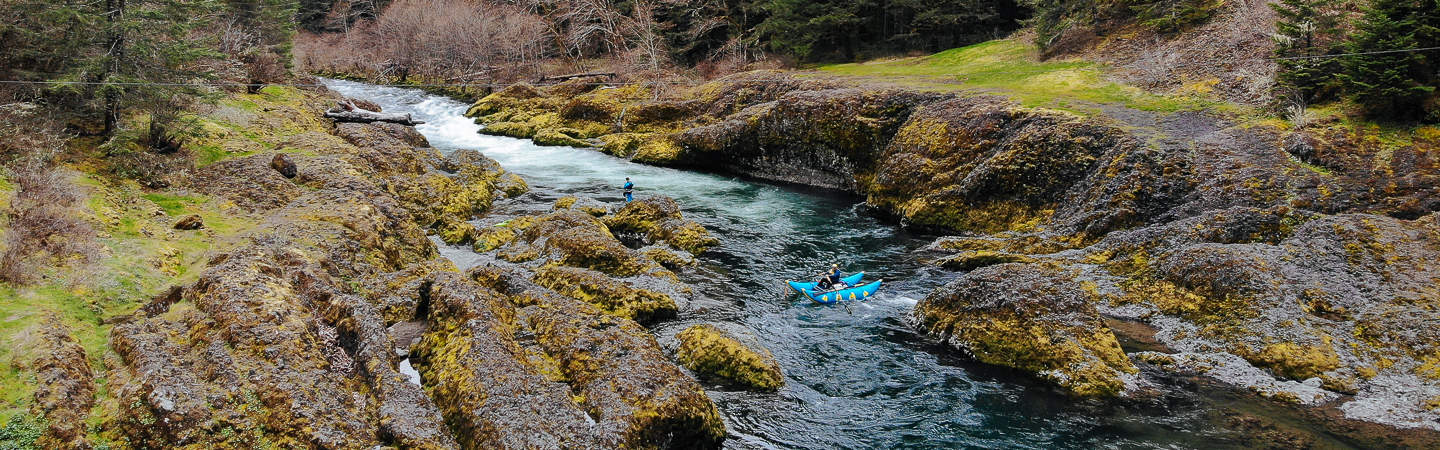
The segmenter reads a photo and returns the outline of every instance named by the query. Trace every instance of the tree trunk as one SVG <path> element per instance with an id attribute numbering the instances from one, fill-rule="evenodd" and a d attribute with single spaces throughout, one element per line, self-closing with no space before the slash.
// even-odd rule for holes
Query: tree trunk
<path id="1" fill-rule="evenodd" d="M 110 58 L 101 80 L 108 82 L 108 78 L 119 73 L 122 62 L 125 56 L 125 36 L 121 22 L 124 18 L 125 0 L 106 0 L 106 11 L 108 23 L 110 27 Z M 104 97 L 104 126 L 103 135 L 110 136 L 117 130 L 120 111 L 120 99 L 116 88 L 108 85 Z"/>
<path id="2" fill-rule="evenodd" d="M 324 116 L 339 122 L 364 123 L 383 122 L 412 126 L 425 123 L 424 121 L 416 120 L 412 118 L 411 114 L 385 113 L 380 113 L 362 110 L 356 110 L 348 111 L 336 109 L 325 112 Z"/>

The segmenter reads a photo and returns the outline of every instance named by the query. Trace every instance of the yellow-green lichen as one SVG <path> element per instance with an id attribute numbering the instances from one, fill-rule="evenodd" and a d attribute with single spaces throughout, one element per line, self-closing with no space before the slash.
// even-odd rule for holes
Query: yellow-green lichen
<path id="1" fill-rule="evenodd" d="M 676 356 L 679 363 L 705 377 L 729 384 L 760 390 L 773 391 L 778 389 L 785 383 L 780 368 L 768 350 L 763 348 L 752 348 L 710 324 L 693 325 L 677 335 L 680 345 Z"/>
<path id="2" fill-rule="evenodd" d="M 577 299 L 593 304 L 608 314 L 635 320 L 643 323 L 674 315 L 678 309 L 672 297 L 663 293 L 633 287 L 623 282 L 593 271 L 569 267 L 547 266 L 537 270 L 533 281 L 540 285 Z"/>
<path id="3" fill-rule="evenodd" d="M 1340 363 L 1337 355 L 1330 343 L 1328 336 L 1322 345 L 1314 346 L 1300 345 L 1288 342 L 1277 343 L 1266 346 L 1258 353 L 1243 352 L 1242 356 L 1258 366 L 1268 368 L 1283 377 L 1292 379 L 1301 380 L 1317 377 L 1323 373 L 1340 367 Z"/>

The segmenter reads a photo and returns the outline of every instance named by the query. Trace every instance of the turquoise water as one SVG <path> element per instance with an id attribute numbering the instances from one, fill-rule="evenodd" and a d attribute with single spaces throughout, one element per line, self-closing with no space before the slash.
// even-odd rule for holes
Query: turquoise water
<path id="1" fill-rule="evenodd" d="M 779 393 L 752 393 L 706 388 L 725 416 L 731 448 L 886 448 L 909 447 L 986 448 L 1212 448 L 1241 446 L 1206 401 L 1180 389 L 1155 401 L 1074 402 L 1021 374 L 966 362 L 915 333 L 900 319 L 930 290 L 956 275 L 920 264 L 918 250 L 936 237 L 913 234 L 869 213 L 859 199 L 835 193 L 747 181 L 733 177 L 640 165 L 591 150 L 535 146 L 527 140 L 479 135 L 478 126 L 461 116 L 468 104 L 414 90 L 329 80 L 331 88 L 345 95 L 376 101 L 386 112 L 409 112 L 428 122 L 417 128 L 441 150 L 476 149 L 524 177 L 534 189 L 517 200 L 539 210 L 563 195 L 591 196 L 607 202 L 621 202 L 620 186 L 628 175 L 636 184 L 636 198 L 664 194 L 679 201 L 686 217 L 701 223 L 723 240 L 721 246 L 701 257 L 701 268 L 680 275 L 695 291 L 678 320 L 653 328 L 663 344 L 687 325 L 703 321 L 742 324 L 773 352 L 785 371 L 787 384 Z M 862 270 L 887 282 L 879 294 L 866 302 L 824 307 L 790 295 L 782 280 L 806 276 L 838 261 L 847 272 Z M 444 252 L 463 266 L 469 251 L 455 246 Z"/>

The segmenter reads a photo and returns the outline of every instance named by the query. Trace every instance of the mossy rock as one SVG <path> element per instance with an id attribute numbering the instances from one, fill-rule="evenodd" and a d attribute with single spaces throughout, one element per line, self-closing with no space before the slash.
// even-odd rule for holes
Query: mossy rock
<path id="1" fill-rule="evenodd" d="M 533 137 L 536 133 L 535 127 L 525 122 L 511 122 L 507 121 L 491 123 L 487 125 L 479 131 L 482 134 L 513 137 L 525 139 Z"/>
<path id="2" fill-rule="evenodd" d="M 673 271 L 695 266 L 697 262 L 695 258 L 689 254 L 677 251 L 669 247 L 660 245 L 643 248 L 642 250 L 643 254 L 668 269 Z"/>
<path id="3" fill-rule="evenodd" d="M 496 180 L 496 187 L 508 198 L 515 198 L 529 191 L 530 188 L 525 180 L 517 174 L 513 173 L 506 173 Z"/>
<path id="4" fill-rule="evenodd" d="M 535 132 L 533 140 L 536 145 L 547 146 L 591 147 L 588 142 L 574 137 L 580 134 L 579 131 L 567 128 L 547 128 Z"/>
<path id="5" fill-rule="evenodd" d="M 684 148 L 677 143 L 669 136 L 658 136 L 647 139 L 637 147 L 631 160 L 642 163 L 662 165 L 680 163 L 685 153 Z"/>
<path id="6" fill-rule="evenodd" d="M 650 139 L 651 135 L 644 133 L 617 133 L 604 135 L 599 137 L 601 144 L 600 148 L 606 153 L 617 157 L 628 158 L 634 155 L 643 143 Z"/>
<path id="7" fill-rule="evenodd" d="M 473 249 L 478 253 L 485 253 L 499 248 L 514 241 L 517 236 L 517 232 L 509 227 L 491 226 L 477 231 L 474 240 Z"/>
<path id="8" fill-rule="evenodd" d="M 466 222 L 447 220 L 441 222 L 436 228 L 437 234 L 443 242 L 453 245 L 467 244 L 475 241 L 476 237 L 479 233 L 474 225 Z"/>
<path id="9" fill-rule="evenodd" d="M 551 262 L 573 267 L 592 269 L 614 276 L 628 277 L 644 273 L 656 264 L 637 252 L 626 247 L 614 237 L 606 226 L 593 216 L 579 211 L 563 210 L 534 219 L 534 224 L 526 228 L 522 236 L 524 241 L 545 253 Z"/>
<path id="10" fill-rule="evenodd" d="M 685 221 L 677 204 L 670 197 L 658 196 L 630 202 L 614 214 L 606 217 L 603 222 L 613 231 L 641 233 L 650 241 L 663 241 L 697 256 L 720 243 L 714 238 L 704 227 L 692 221 Z"/>
<path id="11" fill-rule="evenodd" d="M 1104 397 L 1118 395 L 1124 387 L 1123 376 L 1137 372 L 1094 307 L 1098 295 L 1074 279 L 1075 273 L 1047 265 L 1011 263 L 980 268 L 933 292 L 916 306 L 912 318 L 919 328 L 981 362 L 1026 371 L 1053 382 L 1072 395 L 1080 397 Z"/>
<path id="12" fill-rule="evenodd" d="M 609 213 L 609 206 L 602 202 L 589 197 L 581 198 L 573 196 L 567 196 L 559 199 L 554 204 L 552 209 L 556 211 L 565 210 L 573 210 L 580 211 L 595 217 L 602 217 Z"/>
<path id="13" fill-rule="evenodd" d="M 622 281 L 611 278 L 597 271 L 570 267 L 550 266 L 538 269 L 533 279 L 535 283 L 560 293 L 592 304 L 609 314 L 634 320 L 641 323 L 652 323 L 658 320 L 673 317 L 678 311 L 675 301 L 667 294 L 633 287 Z"/>
<path id="14" fill-rule="evenodd" d="M 418 224 L 437 224 L 445 222 L 463 222 L 489 209 L 493 201 L 492 185 L 484 181 L 462 184 L 458 179 L 432 172 L 420 177 L 410 177 L 402 176 L 392 177 L 387 187 L 411 212 Z"/>
<path id="15" fill-rule="evenodd" d="M 1336 353 L 1330 343 L 1330 339 L 1326 338 L 1320 345 L 1309 346 L 1286 342 L 1267 345 L 1257 353 L 1243 352 L 1242 356 L 1257 366 L 1267 368 L 1282 377 L 1297 380 L 1304 380 L 1320 376 L 1324 373 L 1340 367 L 1340 362 Z"/>
<path id="16" fill-rule="evenodd" d="M 767 348 L 744 344 L 729 333 L 709 324 L 693 325 L 677 335 L 680 345 L 677 354 L 678 362 L 705 378 L 719 381 L 728 385 L 763 391 L 776 391 L 785 383 L 780 368 Z"/>
<path id="17" fill-rule="evenodd" d="M 942 258 L 935 263 L 946 268 L 963 271 L 967 271 L 998 264 L 1011 263 L 1024 263 L 1035 262 L 1034 258 L 1024 255 L 984 250 L 968 250 Z"/>

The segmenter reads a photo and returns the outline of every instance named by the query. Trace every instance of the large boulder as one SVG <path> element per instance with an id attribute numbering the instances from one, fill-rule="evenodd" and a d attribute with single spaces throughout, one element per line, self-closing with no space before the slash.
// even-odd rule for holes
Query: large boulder
<path id="1" fill-rule="evenodd" d="M 677 312 L 676 301 L 665 293 L 639 288 L 592 270 L 560 266 L 551 266 L 538 268 L 533 280 L 540 285 L 577 299 L 591 303 L 606 313 L 628 318 L 644 324 L 652 323 L 659 320 L 674 317 Z"/>
<path id="2" fill-rule="evenodd" d="M 431 328 L 417 345 L 413 355 L 416 368 L 430 386 L 429 392 L 466 448 L 514 448 L 614 446 L 614 436 L 601 436 L 589 415 L 558 374 L 546 376 L 559 370 L 537 364 L 526 357 L 527 352 L 516 340 L 516 312 L 504 296 L 452 275 L 442 275 L 429 291 Z"/>
<path id="3" fill-rule="evenodd" d="M 912 318 L 917 327 L 981 362 L 1018 369 L 1050 380 L 1072 395 L 1085 397 L 1118 395 L 1125 387 L 1125 376 L 1137 372 L 1092 304 L 1098 296 L 1075 278 L 1072 272 L 1041 264 L 999 264 L 978 269 L 936 290 L 916 306 Z"/>
<path id="4" fill-rule="evenodd" d="M 42 417 L 48 425 L 35 444 L 42 448 L 87 448 L 85 424 L 95 400 L 96 388 L 92 371 L 84 349 L 74 337 L 58 314 L 47 314 L 39 329 L 37 347 L 32 350 L 36 357 L 28 367 L 35 373 L 38 388 L 34 394 L 32 409 L 37 417 Z"/>
<path id="5" fill-rule="evenodd" d="M 887 143 L 915 106 L 935 99 L 938 95 L 901 91 L 846 88 L 787 92 L 775 101 L 753 105 L 718 122 L 685 130 L 674 138 L 687 152 L 677 163 L 707 166 L 759 178 L 855 191 L 860 187 L 856 176 L 872 173 Z"/>
<path id="6" fill-rule="evenodd" d="M 703 226 L 683 218 L 678 205 L 673 199 L 661 195 L 630 202 L 614 214 L 603 219 L 606 226 L 613 232 L 622 232 L 639 233 L 651 242 L 663 241 L 697 256 L 720 243 Z"/>
<path id="7" fill-rule="evenodd" d="M 654 262 L 646 259 L 642 254 L 623 245 L 600 220 L 588 214 L 572 210 L 562 210 L 537 218 L 520 233 L 519 240 L 511 244 L 524 246 L 544 255 L 546 259 L 567 266 L 591 269 L 613 276 L 627 277 L 644 273 L 656 266 Z"/>
<path id="8" fill-rule="evenodd" d="M 718 411 L 698 382 L 669 360 L 649 331 L 630 320 L 602 313 L 592 305 L 563 296 L 533 291 L 512 298 L 516 303 L 528 305 L 522 312 L 526 322 L 533 325 L 536 339 L 545 352 L 558 363 L 573 392 L 577 393 L 585 410 L 595 412 L 600 436 L 620 436 L 621 446 L 629 448 L 711 448 L 719 446 L 725 435 L 725 428 Z"/>
<path id="9" fill-rule="evenodd" d="M 724 383 L 751 389 L 770 391 L 776 390 L 784 384 L 784 379 L 779 365 L 767 349 L 756 344 L 746 344 L 728 332 L 709 324 L 702 324 L 689 327 L 677 335 L 680 344 L 677 354 L 677 360 L 686 367 L 708 378 L 718 380 Z"/>
<path id="10" fill-rule="evenodd" d="M 898 129 L 876 162 L 874 182 L 867 191 L 869 203 L 897 212 L 912 222 L 960 230 L 992 232 L 1021 228 L 1035 220 L 1046 220 L 1066 191 L 1087 175 L 1106 151 L 1129 144 L 1116 129 L 1099 126 L 1063 113 L 1030 111 L 1005 100 L 989 97 L 950 99 L 918 107 Z"/>
<path id="11" fill-rule="evenodd" d="M 189 184 L 199 192 L 226 199 L 251 212 L 265 212 L 281 207 L 293 200 L 301 194 L 301 189 L 282 175 L 270 167 L 268 159 L 260 154 L 223 161 L 198 169 Z"/>

